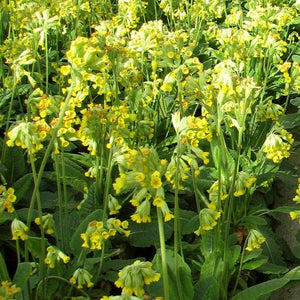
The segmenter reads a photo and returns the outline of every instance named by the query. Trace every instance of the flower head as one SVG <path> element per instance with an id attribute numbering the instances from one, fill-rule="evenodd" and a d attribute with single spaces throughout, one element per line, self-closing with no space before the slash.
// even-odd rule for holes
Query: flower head
<path id="1" fill-rule="evenodd" d="M 138 260 L 131 265 L 124 267 L 119 273 L 119 279 L 115 283 L 115 285 L 123 290 L 124 294 L 130 295 L 135 294 L 136 296 L 140 296 L 144 295 L 144 285 L 148 285 L 153 282 L 160 280 L 160 274 L 155 272 L 152 268 L 151 262 L 146 262 L 148 261 L 142 262 Z"/>
<path id="2" fill-rule="evenodd" d="M 18 240 L 20 238 L 21 240 L 25 240 L 28 239 L 28 235 L 27 233 L 29 230 L 29 228 L 21 221 L 17 219 L 14 219 L 11 224 L 12 239 L 14 240 Z"/>

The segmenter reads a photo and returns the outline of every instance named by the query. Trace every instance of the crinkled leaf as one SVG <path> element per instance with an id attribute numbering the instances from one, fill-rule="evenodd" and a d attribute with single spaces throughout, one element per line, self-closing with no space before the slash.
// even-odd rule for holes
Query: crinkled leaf
<path id="1" fill-rule="evenodd" d="M 13 187 L 15 191 L 16 200 L 15 203 L 16 203 L 22 199 L 25 195 L 28 195 L 28 192 L 31 187 L 32 187 L 33 183 L 33 176 L 31 173 L 27 173 L 16 181 L 13 185 Z"/>
<path id="2" fill-rule="evenodd" d="M 273 279 L 253 286 L 242 291 L 230 299 L 233 300 L 246 300 L 244 299 L 251 300 L 257 300 L 262 296 L 267 295 L 276 290 L 282 287 L 288 283 L 289 279 L 284 278 L 281 278 L 277 279 Z"/>
<path id="3" fill-rule="evenodd" d="M 137 247 L 148 247 L 159 243 L 159 234 L 158 229 L 157 218 L 153 217 L 151 223 L 140 223 L 140 224 L 130 221 L 129 222 L 130 236 L 129 234 L 128 240 L 131 245 Z M 165 223 L 164 224 L 164 231 L 165 239 L 167 240 L 171 237 L 173 230 L 172 226 L 167 222 Z"/>
<path id="4" fill-rule="evenodd" d="M 219 299 L 219 290 L 220 288 L 219 283 L 216 279 L 212 277 L 208 277 L 199 281 L 194 287 L 194 296 L 193 300 L 214 300 Z"/>
<path id="5" fill-rule="evenodd" d="M 194 292 L 193 288 L 191 272 L 190 268 L 179 254 L 177 254 L 178 265 L 179 271 L 179 275 L 182 293 L 182 299 L 187 299 L 185 300 L 193 299 Z M 178 283 L 176 281 L 176 275 L 175 262 L 174 251 L 167 249 L 166 254 L 166 258 L 167 262 L 169 286 L 170 295 L 170 299 L 175 300 L 180 300 L 177 287 L 178 287 Z M 163 286 L 163 282 L 162 278 L 157 282 L 155 282 L 150 285 L 148 289 L 149 292 L 152 296 L 157 297 L 164 295 Z M 160 249 L 158 249 L 156 254 L 153 260 L 153 269 L 158 271 L 162 275 L 162 266 Z"/>
<path id="6" fill-rule="evenodd" d="M 259 258 L 251 260 L 243 264 L 242 269 L 245 270 L 254 270 L 259 267 L 266 263 L 268 261 L 268 257 L 260 256 Z"/>
<path id="7" fill-rule="evenodd" d="M 26 283 L 30 276 L 32 271 L 32 268 L 31 263 L 27 262 L 21 262 L 23 263 L 18 263 L 16 272 L 15 273 L 13 280 L 13 283 L 17 285 L 16 286 L 22 289 L 24 288 Z"/>
<path id="8" fill-rule="evenodd" d="M 182 234 L 188 234 L 192 233 L 197 230 L 197 229 L 199 226 L 199 219 L 198 214 L 192 211 L 182 210 L 180 212 L 180 222 L 182 225 Z"/>
<path id="9" fill-rule="evenodd" d="M 256 271 L 266 274 L 282 274 L 287 272 L 288 270 L 288 268 L 287 267 L 274 264 L 267 262 L 261 266 L 255 270 L 258 270 Z"/>

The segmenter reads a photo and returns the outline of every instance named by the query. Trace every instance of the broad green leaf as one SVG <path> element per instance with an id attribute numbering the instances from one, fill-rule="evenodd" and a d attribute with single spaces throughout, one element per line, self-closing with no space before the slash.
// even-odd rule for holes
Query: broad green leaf
<path id="1" fill-rule="evenodd" d="M 93 221 L 94 220 L 101 221 L 103 217 L 103 210 L 101 209 L 97 209 L 99 210 L 94 211 L 85 218 L 80 224 L 72 236 L 71 240 L 70 245 L 72 252 L 75 256 L 78 256 L 80 253 L 82 248 L 81 247 L 83 243 L 83 241 L 80 236 L 80 234 L 85 232 L 88 226 L 89 222 Z"/>
<path id="2" fill-rule="evenodd" d="M 298 258 L 300 258 L 300 245 L 298 244 L 294 245 L 296 246 L 291 247 L 291 250 L 294 256 Z"/>
<path id="3" fill-rule="evenodd" d="M 266 274 L 282 274 L 287 272 L 288 270 L 288 268 L 287 267 L 274 264 L 267 262 L 266 263 L 256 269 L 258 272 Z"/>
<path id="4" fill-rule="evenodd" d="M 269 262 L 274 264 L 281 265 L 285 265 L 284 260 L 282 255 L 282 251 L 281 247 L 277 244 L 275 237 L 275 234 L 269 226 L 259 226 L 258 228 L 261 233 L 265 238 L 265 242 L 260 246 L 263 250 L 263 255 L 268 256 L 269 258 Z"/>
<path id="5" fill-rule="evenodd" d="M 267 225 L 267 224 L 266 220 L 262 217 L 258 216 L 250 215 L 249 216 L 245 216 L 242 220 L 243 224 L 246 225 L 247 228 L 256 228 L 257 225 Z"/>
<path id="6" fill-rule="evenodd" d="M 17 285 L 16 286 L 22 289 L 24 288 L 26 283 L 30 276 L 32 271 L 32 268 L 31 263 L 27 262 L 21 262 L 23 263 L 18 263 L 16 272 L 15 273 L 13 280 L 13 283 Z"/>
<path id="7" fill-rule="evenodd" d="M 205 258 L 206 259 L 211 253 L 215 252 L 218 248 L 218 246 L 216 240 L 216 236 L 215 229 L 216 231 L 215 227 L 214 229 L 208 231 L 204 233 L 201 237 L 201 242 L 200 249 Z M 223 249 L 218 249 L 221 250 Z"/>
<path id="8" fill-rule="evenodd" d="M 0 281 L 8 281 L 10 280 L 7 268 L 5 261 L 1 252 L 0 253 Z"/>
<path id="9" fill-rule="evenodd" d="M 240 256 L 241 250 L 241 246 L 239 245 L 233 245 L 229 250 L 229 258 L 228 263 L 229 267 L 229 271 L 232 275 L 235 271 L 235 266 Z"/>
<path id="10" fill-rule="evenodd" d="M 25 160 L 23 151 L 19 147 L 15 147 L 9 148 L 5 146 L 5 154 L 3 158 L 2 162 L 7 168 L 7 170 L 4 175 L 7 182 L 9 186 L 13 185 L 14 182 L 24 174 L 25 168 Z"/>
<path id="11" fill-rule="evenodd" d="M 300 63 L 300 55 L 296 54 L 297 55 L 292 55 L 292 60 L 295 62 Z M 299 17 L 295 19 L 293 23 L 295 24 L 299 24 L 300 22 L 300 18 Z"/>
<path id="12" fill-rule="evenodd" d="M 130 234 L 128 238 L 129 243 L 133 246 L 138 247 L 149 247 L 156 244 L 159 244 L 159 236 L 157 219 L 158 218 L 154 217 L 151 219 L 151 223 L 141 223 L 139 224 L 129 220 L 129 224 Z M 173 230 L 171 226 L 168 222 L 164 222 L 164 231 L 165 239 L 167 240 L 171 237 Z"/>
<path id="13" fill-rule="evenodd" d="M 276 290 L 282 287 L 288 283 L 289 279 L 284 278 L 281 278 L 277 279 L 273 279 L 253 286 L 242 291 L 235 296 L 230 299 L 233 300 L 246 300 L 244 299 L 251 300 L 257 300 L 262 296 L 267 295 Z"/>
<path id="14" fill-rule="evenodd" d="M 194 293 L 192 281 L 191 271 L 188 265 L 184 261 L 182 257 L 178 253 L 177 256 L 180 282 L 182 293 L 182 299 L 189 300 L 193 299 Z M 179 284 L 176 280 L 175 258 L 173 250 L 167 249 L 166 253 L 167 259 L 166 257 L 167 262 L 169 286 L 170 298 L 172 300 L 180 300 L 178 292 L 178 284 Z M 163 286 L 163 282 L 162 277 L 159 281 L 151 284 L 148 289 L 149 292 L 152 296 L 157 297 L 164 295 Z M 153 269 L 157 269 L 161 275 L 162 273 L 162 266 L 160 249 L 157 249 L 157 253 L 153 260 Z"/>
<path id="15" fill-rule="evenodd" d="M 42 251 L 43 251 L 42 247 L 41 238 L 39 237 L 33 237 L 29 236 L 28 240 L 26 241 L 28 246 L 29 251 L 31 252 L 32 256 L 36 258 L 40 258 L 42 255 Z M 48 240 L 45 241 L 46 245 L 45 244 L 46 248 L 49 244 Z"/>
<path id="16" fill-rule="evenodd" d="M 243 259 L 243 263 L 245 263 L 251 260 L 255 259 L 260 256 L 263 250 L 261 249 L 256 249 L 252 251 L 246 251 Z"/>
<path id="17" fill-rule="evenodd" d="M 266 263 L 268 261 L 268 257 L 260 256 L 259 258 L 251 260 L 243 264 L 242 269 L 245 270 L 254 270 L 259 267 Z"/>
<path id="18" fill-rule="evenodd" d="M 297 267 L 293 269 L 284 275 L 283 278 L 291 280 L 300 280 L 300 266 L 298 267 Z"/>
<path id="19" fill-rule="evenodd" d="M 221 282 L 223 277 L 224 268 L 224 264 L 223 260 L 221 256 L 217 251 L 213 252 L 206 258 L 201 270 L 201 273 L 200 278 L 203 279 L 210 278 L 214 278 L 218 281 Z"/>
<path id="20" fill-rule="evenodd" d="M 6 222 L 7 221 L 12 220 L 14 219 L 14 215 L 13 215 L 10 213 L 8 213 L 4 211 L 4 213 L 3 211 L 0 215 L 0 224 L 2 224 Z"/>
<path id="21" fill-rule="evenodd" d="M 88 192 L 86 198 L 81 202 L 81 206 L 80 213 L 84 215 L 82 216 L 86 216 L 97 207 L 96 187 L 96 183 L 94 183 L 89 187 Z"/>
<path id="22" fill-rule="evenodd" d="M 182 224 L 182 234 L 188 234 L 192 233 L 197 230 L 197 229 L 199 226 L 199 218 L 197 213 L 192 211 L 182 210 L 180 210 L 180 224 Z"/>
<path id="23" fill-rule="evenodd" d="M 290 100 L 290 102 L 291 104 L 296 106 L 300 106 L 300 97 L 297 97 Z M 299 58 L 299 63 L 300 61 L 300 56 L 296 56 Z"/>
<path id="24" fill-rule="evenodd" d="M 24 196 L 28 194 L 29 189 L 32 187 L 33 181 L 33 177 L 31 173 L 27 173 L 16 181 L 13 185 L 13 187 L 15 191 L 16 200 L 15 203 L 16 203 L 21 200 Z"/>
<path id="25" fill-rule="evenodd" d="M 207 277 L 209 278 L 201 279 L 194 287 L 194 296 L 193 300 L 214 300 L 219 299 L 219 292 L 220 288 L 219 283 L 216 279 L 212 277 Z"/>

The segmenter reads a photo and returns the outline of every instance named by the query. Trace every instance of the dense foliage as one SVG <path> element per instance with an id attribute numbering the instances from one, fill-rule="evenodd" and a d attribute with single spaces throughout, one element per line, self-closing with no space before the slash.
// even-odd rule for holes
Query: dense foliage
<path id="1" fill-rule="evenodd" d="M 80 0 L 5 0 L 0 3 L 0 123 L 1 127 L 0 244 L 0 299 L 82 299 L 125 300 L 146 299 L 183 300 L 268 299 L 270 293 L 292 281 L 300 280 L 299 252 L 287 250 L 274 234 L 278 213 L 289 213 L 292 219 L 300 219 L 300 184 L 293 172 L 293 167 L 283 162 L 298 145 L 294 140 L 300 125 L 299 99 L 300 88 L 299 1 L 273 0 L 226 1 L 222 0 L 147 0 L 92 1 Z M 287 180 L 295 191 L 295 207 L 272 207 L 274 183 L 278 179 Z"/>

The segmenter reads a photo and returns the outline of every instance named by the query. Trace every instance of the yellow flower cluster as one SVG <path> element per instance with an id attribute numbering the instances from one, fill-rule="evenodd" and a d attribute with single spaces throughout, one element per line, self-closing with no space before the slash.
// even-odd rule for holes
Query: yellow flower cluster
<path id="1" fill-rule="evenodd" d="M 136 134 L 130 130 L 130 126 L 136 119 L 136 114 L 130 113 L 129 108 L 124 102 L 121 106 L 107 106 L 104 108 L 99 104 L 89 104 L 88 108 L 81 110 L 82 118 L 77 134 L 83 145 L 88 147 L 91 155 L 95 155 L 100 150 L 101 144 L 106 143 L 108 148 L 112 146 L 109 143 L 112 137 L 118 147 L 122 147 L 125 139 L 132 137 Z"/>
<path id="2" fill-rule="evenodd" d="M 153 199 L 152 205 L 160 208 L 163 214 L 165 222 L 170 220 L 175 217 L 171 214 L 165 199 L 163 183 L 162 179 L 166 172 L 168 162 L 165 160 L 160 160 L 159 156 L 154 148 L 142 147 L 138 150 L 127 148 L 122 156 L 118 160 L 120 167 L 120 176 L 115 181 L 113 186 L 117 194 L 133 189 L 133 195 L 130 201 L 131 204 L 136 207 L 136 211 L 130 218 L 138 223 L 151 222 L 150 211 L 151 213 L 151 205 L 150 200 Z"/>
<path id="3" fill-rule="evenodd" d="M 122 292 L 125 294 L 130 295 L 134 294 L 140 297 L 144 295 L 145 292 L 143 287 L 159 280 L 160 278 L 160 274 L 156 272 L 152 269 L 152 263 L 147 261 L 141 261 L 137 260 L 131 265 L 124 267 L 118 274 L 119 277 L 115 284 L 117 287 L 122 288 Z"/>
<path id="4" fill-rule="evenodd" d="M 88 287 L 92 287 L 94 284 L 91 280 L 93 276 L 86 270 L 82 268 L 77 268 L 79 269 L 76 269 L 69 281 L 70 283 L 75 285 L 76 283 L 78 289 L 82 289 L 85 284 Z"/>
<path id="5" fill-rule="evenodd" d="M 4 185 L 0 185 L 0 213 L 1 213 L 5 210 L 10 213 L 14 212 L 13 202 L 14 203 L 16 199 L 16 197 L 14 193 L 14 189 L 10 187 L 10 188 L 7 189 Z"/>
<path id="6" fill-rule="evenodd" d="M 54 219 L 52 214 L 48 214 L 43 216 L 42 215 L 42 220 L 39 218 L 35 218 L 34 222 L 38 225 L 42 225 L 44 229 L 45 229 L 47 234 L 52 235 L 50 234 L 55 234 L 56 229 L 55 228 L 55 224 Z"/>
<path id="7" fill-rule="evenodd" d="M 256 178 L 251 176 L 250 174 L 241 171 L 241 172 L 238 173 L 237 176 L 235 183 L 235 190 L 234 195 L 235 197 L 239 197 L 245 194 L 247 189 L 249 190 L 254 184 L 256 182 Z"/>
<path id="8" fill-rule="evenodd" d="M 207 119 L 203 117 L 201 119 L 200 117 L 188 116 L 187 118 L 186 116 L 187 125 L 187 129 L 186 134 L 182 136 L 182 143 L 191 145 L 191 146 L 196 148 L 199 146 L 199 142 L 202 140 L 206 140 L 210 142 L 212 139 L 212 133 L 209 125 Z M 203 162 L 206 164 L 208 163 L 207 155 L 202 153 Z"/>
<path id="9" fill-rule="evenodd" d="M 254 249 L 258 249 L 260 248 L 262 243 L 264 243 L 266 239 L 265 238 L 258 230 L 252 229 L 251 229 L 248 234 L 247 239 L 247 245 L 246 250 L 249 251 L 253 251 Z"/>
<path id="10" fill-rule="evenodd" d="M 27 233 L 29 230 L 28 226 L 27 226 L 21 221 L 17 219 L 14 219 L 11 224 L 12 239 L 14 240 L 18 240 L 20 239 L 24 241 L 25 240 L 29 237 Z"/>
<path id="11" fill-rule="evenodd" d="M 128 228 L 128 222 L 126 221 L 121 222 L 119 219 L 111 218 L 106 221 L 105 226 L 103 222 L 94 220 L 89 223 L 86 232 L 81 234 L 80 236 L 84 242 L 82 245 L 83 248 L 88 248 L 92 250 L 101 250 L 102 246 L 109 237 L 115 236 L 117 232 L 121 233 L 127 236 L 130 234 L 130 230 L 124 230 Z"/>
<path id="12" fill-rule="evenodd" d="M 287 158 L 290 156 L 290 152 L 291 146 L 294 141 L 292 137 L 292 134 L 289 133 L 284 129 L 275 128 L 274 132 L 271 132 L 267 137 L 263 146 L 262 151 L 265 153 L 267 158 L 273 160 L 274 163 L 278 163 L 282 161 L 283 158 Z"/>
<path id="13" fill-rule="evenodd" d="M 0 300 L 11 300 L 15 299 L 15 295 L 19 293 L 21 290 L 20 288 L 8 281 L 1 281 L 0 292 Z"/>
<path id="14" fill-rule="evenodd" d="M 293 201 L 294 201 L 298 204 L 300 204 L 300 178 L 298 178 L 298 185 L 296 190 L 296 194 L 294 198 L 293 197 Z M 290 211 L 289 213 L 292 220 L 294 220 L 298 219 L 299 223 L 300 223 L 300 210 L 298 209 L 299 210 Z"/>
<path id="15" fill-rule="evenodd" d="M 54 269 L 57 262 L 61 261 L 65 264 L 69 262 L 70 258 L 70 257 L 65 254 L 58 248 L 54 246 L 50 246 L 48 247 L 47 248 L 47 255 L 45 259 L 44 260 L 45 264 L 49 265 L 49 268 Z"/>
<path id="16" fill-rule="evenodd" d="M 211 230 L 217 225 L 217 221 L 220 217 L 221 215 L 221 211 L 217 211 L 216 206 L 214 203 L 210 203 L 208 206 L 208 208 L 202 208 L 199 214 L 199 221 L 200 225 L 198 229 L 195 232 L 196 235 L 204 234 L 207 231 Z"/>
<path id="17" fill-rule="evenodd" d="M 270 119 L 275 121 L 278 120 L 280 115 L 282 115 L 283 111 L 283 107 L 281 105 L 273 103 L 270 99 L 266 104 L 261 104 L 257 105 L 257 121 L 265 122 L 266 121 Z"/>

